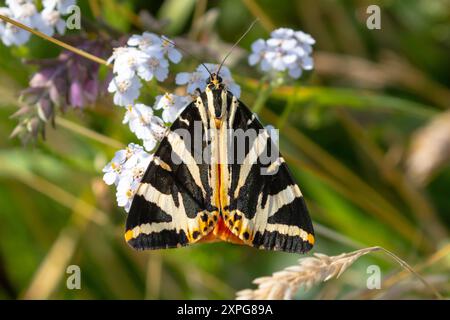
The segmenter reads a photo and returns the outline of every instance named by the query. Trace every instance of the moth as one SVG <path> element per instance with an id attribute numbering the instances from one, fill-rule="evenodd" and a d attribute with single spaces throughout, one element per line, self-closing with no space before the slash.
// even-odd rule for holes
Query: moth
<path id="1" fill-rule="evenodd" d="M 174 122 L 160 143 L 142 179 L 134 197 L 126 223 L 125 239 L 130 246 L 139 250 L 183 247 L 191 244 L 224 241 L 269 250 L 279 250 L 287 252 L 304 253 L 310 250 L 314 244 L 314 231 L 303 197 L 275 143 L 254 114 L 229 91 L 219 75 L 220 70 L 211 74 L 206 89 L 191 103 L 184 110 Z"/>

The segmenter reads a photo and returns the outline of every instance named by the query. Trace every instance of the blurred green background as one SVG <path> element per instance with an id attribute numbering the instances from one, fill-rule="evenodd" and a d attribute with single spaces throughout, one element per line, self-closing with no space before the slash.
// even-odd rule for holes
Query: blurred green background
<path id="1" fill-rule="evenodd" d="M 191 0 L 145 1 L 94 0 L 80 2 L 84 26 L 97 22 L 98 30 L 113 30 L 119 36 L 156 29 L 182 43 L 206 62 L 216 62 L 257 16 L 260 20 L 227 63 L 243 91 L 241 99 L 251 107 L 258 95 L 260 72 L 248 66 L 246 59 L 251 43 L 259 38 L 268 38 L 270 31 L 281 26 L 306 31 L 315 38 L 315 69 L 300 80 L 275 90 L 260 113 L 261 120 L 280 129 L 281 149 L 305 196 L 315 225 L 317 240 L 313 251 L 333 255 L 368 246 L 380 245 L 401 257 L 415 268 L 445 297 L 450 295 L 449 229 L 450 225 L 450 75 L 450 2 L 446 0 L 375 1 L 351 0 L 344 1 L 314 0 L 290 1 L 235 0 L 217 1 Z M 253 287 L 252 280 L 296 263 L 299 255 L 276 252 L 267 252 L 229 244 L 209 244 L 165 251 L 135 252 L 124 243 L 123 236 L 126 214 L 116 206 L 114 190 L 103 183 L 101 170 L 123 143 L 138 142 L 122 122 L 123 110 L 112 105 L 111 96 L 106 95 L 91 107 L 58 115 L 55 129 L 48 126 L 45 141 L 23 147 L 18 139 L 7 139 L 17 122 L 8 117 L 18 109 L 18 93 L 26 87 L 36 67 L 22 63 L 22 58 L 37 59 L 57 56 L 61 49 L 34 36 L 26 46 L 11 48 L 0 45 L 0 292 L 0 298 L 63 299 L 232 299 L 237 290 Z M 433 298 L 431 294 L 396 264 L 380 254 L 363 257 L 338 280 L 332 280 L 296 297 L 303 299 Z M 381 266 L 382 290 L 368 290 L 366 268 L 373 264 Z M 367 7 L 375 3 L 381 7 L 381 31 L 366 28 Z M 66 267 L 77 264 L 81 268 L 82 290 L 68 290 Z M 186 56 L 182 63 L 171 67 L 170 79 L 162 85 L 171 90 L 175 72 L 192 71 L 199 62 Z M 151 105 L 156 92 L 150 88 L 147 99 Z M 92 26 L 88 35 L 94 39 L 98 35 Z"/>

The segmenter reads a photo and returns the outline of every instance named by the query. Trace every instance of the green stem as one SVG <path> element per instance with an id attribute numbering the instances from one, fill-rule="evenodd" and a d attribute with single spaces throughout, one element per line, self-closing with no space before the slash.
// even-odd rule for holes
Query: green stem
<path id="1" fill-rule="evenodd" d="M 268 78 L 267 76 L 266 76 L 261 79 L 258 89 L 258 95 L 252 109 L 253 112 L 258 113 L 263 109 L 266 102 L 269 98 L 272 92 L 279 87 L 284 83 L 284 79 L 280 77 L 273 80 L 269 82 L 269 84 L 266 88 L 264 85 Z"/>
<path id="2" fill-rule="evenodd" d="M 290 114 L 291 114 L 294 109 L 298 94 L 298 93 L 300 89 L 298 85 L 296 85 L 293 89 L 293 93 L 289 99 L 284 110 L 279 119 L 277 125 L 277 129 L 281 130 L 287 122 Z"/>

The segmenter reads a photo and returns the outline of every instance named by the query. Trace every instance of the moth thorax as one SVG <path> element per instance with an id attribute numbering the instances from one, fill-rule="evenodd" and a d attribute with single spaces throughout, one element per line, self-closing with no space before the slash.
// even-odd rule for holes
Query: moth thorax
<path id="1" fill-rule="evenodd" d="M 212 102 L 213 106 L 214 107 L 209 110 L 213 109 L 214 114 L 213 115 L 216 119 L 221 120 L 226 116 L 226 112 L 227 98 L 226 92 L 227 91 L 222 88 L 218 89 L 215 89 L 211 90 L 212 99 L 209 100 L 208 103 Z"/>

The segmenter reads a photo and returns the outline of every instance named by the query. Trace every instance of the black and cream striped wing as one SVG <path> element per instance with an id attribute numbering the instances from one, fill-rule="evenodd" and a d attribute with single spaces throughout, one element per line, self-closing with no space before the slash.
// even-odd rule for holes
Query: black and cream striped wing
<path id="1" fill-rule="evenodd" d="M 225 224 L 229 230 L 246 244 L 263 249 L 302 253 L 309 251 L 314 243 L 314 233 L 311 221 L 302 195 L 277 147 L 257 118 L 243 103 L 232 96 L 230 124 L 234 131 L 238 130 L 259 132 L 254 139 L 245 143 L 242 159 L 234 159 L 233 163 L 228 164 L 228 206 L 224 211 Z M 239 154 L 239 150 L 234 150 L 234 157 Z M 235 142 L 235 146 L 242 146 L 242 143 Z M 269 162 L 268 155 L 275 155 Z"/>
<path id="2" fill-rule="evenodd" d="M 211 206 L 210 167 L 207 163 L 197 160 L 192 140 L 185 137 L 195 137 L 194 126 L 195 121 L 201 122 L 199 111 L 195 103 L 190 103 L 172 125 L 166 136 L 161 142 L 138 188 L 133 200 L 127 220 L 125 238 L 129 245 L 136 249 L 156 249 L 180 247 L 200 240 L 213 229 L 218 216 L 218 209 Z M 206 143 L 199 136 L 201 143 Z M 185 132 L 186 136 L 181 133 Z"/>

